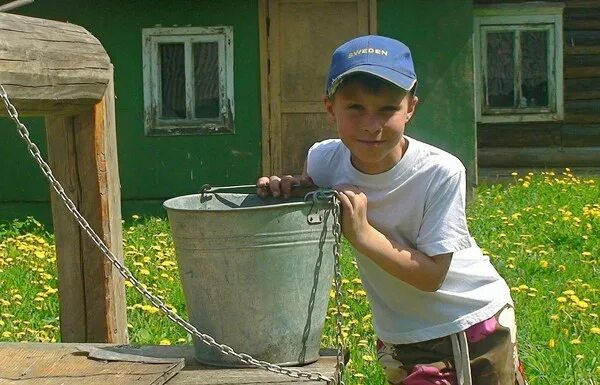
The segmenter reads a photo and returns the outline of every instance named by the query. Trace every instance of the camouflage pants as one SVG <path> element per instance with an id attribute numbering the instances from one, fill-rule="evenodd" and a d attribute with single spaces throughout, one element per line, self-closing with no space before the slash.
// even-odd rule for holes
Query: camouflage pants
<path id="1" fill-rule="evenodd" d="M 463 332 L 462 336 L 465 346 L 463 350 L 467 355 L 463 359 L 465 367 L 456 364 L 454 358 L 458 347 L 453 348 L 454 335 L 417 343 L 401 345 L 388 344 L 378 339 L 378 360 L 384 367 L 389 384 L 396 385 L 457 385 L 465 383 L 458 378 L 465 378 L 462 373 L 470 367 L 470 375 L 473 385 L 526 385 L 523 374 L 522 366 L 518 359 L 516 351 L 516 329 L 514 313 L 512 306 L 507 305 L 491 318 L 472 326 Z"/>

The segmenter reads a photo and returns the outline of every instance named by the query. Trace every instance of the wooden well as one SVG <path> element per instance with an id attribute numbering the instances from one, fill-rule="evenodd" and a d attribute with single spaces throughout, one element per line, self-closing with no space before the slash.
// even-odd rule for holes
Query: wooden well
<path id="1" fill-rule="evenodd" d="M 106 52 L 98 40 L 82 27 L 72 24 L 4 13 L 0 13 L 0 81 L 21 116 L 45 116 L 50 168 L 67 194 L 92 227 L 117 257 L 122 260 L 122 233 L 112 65 Z M 63 342 L 104 342 L 127 343 L 126 308 L 123 279 L 79 226 L 56 193 L 51 189 L 51 199 L 58 264 L 61 338 Z M 0 115 L 8 116 L 3 104 Z"/>

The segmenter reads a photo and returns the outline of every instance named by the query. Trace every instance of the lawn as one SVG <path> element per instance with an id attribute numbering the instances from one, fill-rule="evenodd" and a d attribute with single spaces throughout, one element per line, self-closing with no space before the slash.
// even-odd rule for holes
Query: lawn
<path id="1" fill-rule="evenodd" d="M 468 210 L 469 225 L 473 235 L 511 287 L 517 310 L 519 350 L 531 385 L 577 384 L 600 384 L 600 323 L 598 316 L 600 281 L 600 180 L 576 177 L 567 169 L 562 174 L 546 173 L 514 176 L 514 182 L 509 185 L 479 186 Z M 60 341 L 54 242 L 52 235 L 34 219 L 0 225 L 0 341 Z M 124 248 L 126 264 L 145 285 L 185 317 L 186 312 L 168 223 L 165 219 L 132 217 L 124 221 Z M 342 264 L 345 301 L 342 312 L 344 320 L 343 337 L 351 352 L 351 360 L 347 369 L 346 384 L 383 384 L 383 376 L 376 359 L 369 306 L 348 247 L 344 243 Z M 189 344 L 189 336 L 168 320 L 133 289 L 127 289 L 129 333 L 132 344 Z M 335 346 L 335 308 L 331 301 L 322 345 L 329 347 Z"/>

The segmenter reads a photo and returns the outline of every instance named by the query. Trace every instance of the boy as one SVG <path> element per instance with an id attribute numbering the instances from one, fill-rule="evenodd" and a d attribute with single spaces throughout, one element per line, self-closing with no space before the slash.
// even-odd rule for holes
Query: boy
<path id="1" fill-rule="evenodd" d="M 516 368 L 514 311 L 509 289 L 468 233 L 465 212 L 465 170 L 460 161 L 448 153 L 404 135 L 406 125 L 414 114 L 418 99 L 415 93 L 417 82 L 410 50 L 401 42 L 381 36 L 361 36 L 341 45 L 333 54 L 324 101 L 329 118 L 336 124 L 340 138 L 317 143 L 309 148 L 303 175 L 262 177 L 257 182 L 257 194 L 289 197 L 292 185 L 332 187 L 337 191 L 342 207 L 342 231 L 354 249 L 362 280 L 372 308 L 374 328 L 378 337 L 378 356 L 390 384 L 449 384 L 506 385 L 524 382 Z"/>

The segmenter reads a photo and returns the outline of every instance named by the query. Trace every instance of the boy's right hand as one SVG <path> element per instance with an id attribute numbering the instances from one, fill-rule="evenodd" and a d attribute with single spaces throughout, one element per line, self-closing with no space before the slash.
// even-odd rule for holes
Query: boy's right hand
<path id="1" fill-rule="evenodd" d="M 292 194 L 292 187 L 312 187 L 314 184 L 311 178 L 305 175 L 294 176 L 290 175 L 286 175 L 281 177 L 278 176 L 264 177 L 259 178 L 256 183 L 257 189 L 257 195 L 264 198 L 270 195 L 274 197 L 282 197 L 285 199 L 289 198 Z"/>

